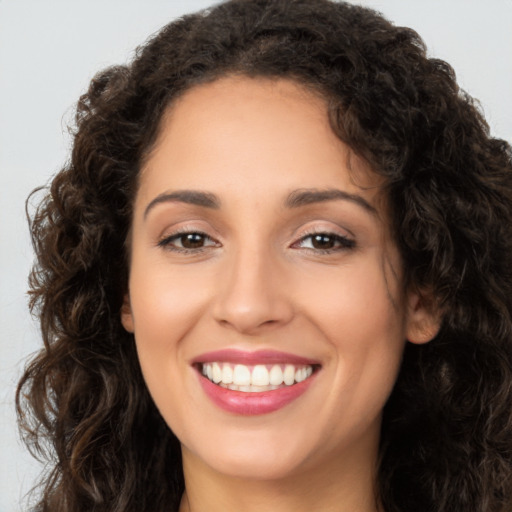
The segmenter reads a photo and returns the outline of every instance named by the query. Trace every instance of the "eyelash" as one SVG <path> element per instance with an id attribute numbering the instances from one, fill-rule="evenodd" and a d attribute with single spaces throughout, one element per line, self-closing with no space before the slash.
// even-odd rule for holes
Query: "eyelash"
<path id="1" fill-rule="evenodd" d="M 304 247 L 302 248 L 315 253 L 327 254 L 354 249 L 356 246 L 356 242 L 352 239 L 337 233 L 332 233 L 328 231 L 317 231 L 305 234 L 297 241 L 290 246 L 295 248 L 309 239 L 313 244 L 314 237 L 319 237 L 328 238 L 333 243 L 337 245 L 336 247 L 323 248 L 313 247 Z"/>
<path id="2" fill-rule="evenodd" d="M 175 233 L 160 240 L 157 245 L 165 249 L 176 252 L 186 254 L 194 253 L 195 254 L 203 251 L 209 247 L 217 246 L 220 244 L 217 242 L 204 232 L 193 230 L 184 230 Z M 176 241 L 182 239 L 182 246 L 183 244 L 183 239 L 188 236 L 195 236 L 201 236 L 204 241 L 208 240 L 214 243 L 208 245 L 194 248 L 178 247 L 172 244 Z"/>
<path id="3" fill-rule="evenodd" d="M 184 254 L 199 253 L 210 247 L 218 247 L 220 244 L 204 232 L 192 230 L 183 230 L 166 237 L 159 241 L 158 246 L 171 251 Z M 317 254 L 329 254 L 341 251 L 354 249 L 356 245 L 355 241 L 345 236 L 330 232 L 324 231 L 319 231 L 305 234 L 297 241 L 293 243 L 290 247 L 295 248 L 301 248 L 301 246 L 307 239 L 311 240 L 313 245 L 314 237 L 323 237 L 328 239 L 333 243 L 337 245 L 336 247 L 323 248 L 313 247 L 302 247 L 304 249 Z M 182 239 L 181 243 L 183 246 L 183 239 L 188 236 L 197 236 L 201 237 L 203 242 L 207 240 L 213 243 L 193 248 L 179 247 L 173 244 L 178 240 Z"/>

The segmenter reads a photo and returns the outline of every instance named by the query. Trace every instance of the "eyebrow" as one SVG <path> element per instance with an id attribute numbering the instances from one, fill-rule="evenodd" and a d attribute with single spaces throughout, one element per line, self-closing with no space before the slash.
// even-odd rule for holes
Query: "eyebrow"
<path id="1" fill-rule="evenodd" d="M 328 189 L 324 190 L 312 189 L 299 189 L 290 193 L 285 201 L 285 207 L 293 209 L 312 204 L 336 200 L 344 200 L 352 202 L 361 207 L 373 215 L 379 216 L 377 210 L 368 202 L 362 197 L 356 194 L 352 194 L 339 189 Z M 214 209 L 219 209 L 221 204 L 220 200 L 215 194 L 207 192 L 192 190 L 179 190 L 181 191 L 165 192 L 155 197 L 147 206 L 144 212 L 144 218 L 146 218 L 149 212 L 158 204 L 170 202 L 179 202 Z"/>
<path id="2" fill-rule="evenodd" d="M 214 209 L 220 209 L 220 201 L 216 195 L 206 192 L 191 190 L 179 190 L 181 191 L 165 192 L 155 197 L 147 206 L 144 212 L 144 218 L 146 218 L 149 212 L 158 204 L 170 202 L 178 202 Z"/>
<path id="3" fill-rule="evenodd" d="M 354 203 L 373 215 L 378 216 L 378 213 L 375 207 L 373 206 L 361 196 L 356 194 L 352 194 L 339 189 L 328 189 L 324 190 L 312 189 L 300 189 L 290 193 L 284 205 L 289 208 L 296 208 L 312 204 L 336 200 L 345 200 Z"/>

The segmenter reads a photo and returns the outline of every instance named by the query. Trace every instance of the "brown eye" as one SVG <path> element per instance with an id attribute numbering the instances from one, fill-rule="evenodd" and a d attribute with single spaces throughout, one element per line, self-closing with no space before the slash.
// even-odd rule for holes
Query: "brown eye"
<path id="1" fill-rule="evenodd" d="M 161 240 L 158 244 L 158 246 L 178 252 L 183 251 L 198 251 L 204 248 L 218 246 L 218 243 L 210 237 L 204 233 L 191 231 L 191 232 L 176 233 Z"/>
<path id="2" fill-rule="evenodd" d="M 180 235 L 179 239 L 181 247 L 188 249 L 195 249 L 203 247 L 205 244 L 205 235 L 198 233 L 189 233 Z"/>
<path id="3" fill-rule="evenodd" d="M 322 252 L 332 252 L 345 250 L 355 248 L 355 241 L 347 237 L 334 233 L 326 233 L 315 233 L 305 236 L 293 245 L 293 247 L 300 248 Z"/>
<path id="4" fill-rule="evenodd" d="M 336 241 L 334 237 L 326 234 L 319 234 L 311 236 L 311 244 L 313 248 L 318 249 L 333 249 L 336 245 Z"/>

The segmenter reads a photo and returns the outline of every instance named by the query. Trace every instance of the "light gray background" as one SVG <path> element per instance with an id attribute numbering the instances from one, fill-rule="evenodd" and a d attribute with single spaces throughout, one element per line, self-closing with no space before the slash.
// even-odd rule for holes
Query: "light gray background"
<path id="1" fill-rule="evenodd" d="M 25 452 L 18 439 L 13 408 L 14 390 L 25 360 L 40 344 L 36 323 L 31 319 L 26 306 L 26 278 L 33 259 L 24 214 L 24 200 L 34 187 L 46 183 L 66 159 L 70 144 L 65 125 L 72 119 L 74 104 L 96 71 L 110 64 L 121 63 L 129 59 L 134 48 L 165 23 L 184 13 L 208 6 L 212 2 L 205 0 L 43 0 L 0 0 L 0 333 L 0 512 L 8 512 L 28 509 L 25 493 L 30 489 L 39 467 Z M 432 55 L 445 59 L 452 64 L 463 87 L 480 100 L 493 134 L 512 142 L 512 0 L 361 0 L 362 4 L 376 8 L 396 23 L 414 28 L 424 37 Z"/>

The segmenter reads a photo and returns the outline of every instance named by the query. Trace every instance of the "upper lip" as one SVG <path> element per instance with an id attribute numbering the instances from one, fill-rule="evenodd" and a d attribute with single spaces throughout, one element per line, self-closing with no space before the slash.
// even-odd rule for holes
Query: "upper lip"
<path id="1" fill-rule="evenodd" d="M 215 362 L 223 362 L 237 364 L 242 364 L 250 366 L 260 364 L 283 364 L 308 365 L 320 365 L 319 361 L 289 353 L 272 350 L 264 350 L 248 351 L 237 349 L 222 349 L 201 354 L 192 360 L 192 364 Z"/>

